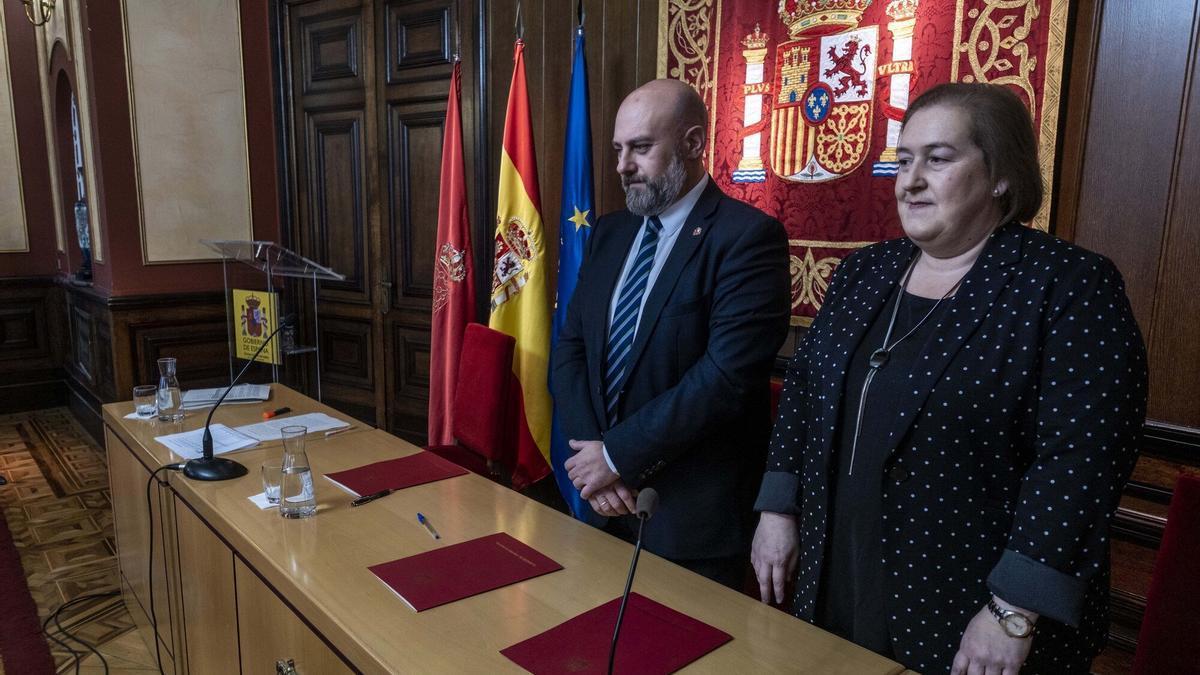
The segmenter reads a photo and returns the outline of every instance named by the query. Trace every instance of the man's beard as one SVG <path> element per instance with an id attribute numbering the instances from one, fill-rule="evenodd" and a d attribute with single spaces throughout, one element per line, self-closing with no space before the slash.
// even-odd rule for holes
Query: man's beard
<path id="1" fill-rule="evenodd" d="M 665 172 L 660 176 L 648 179 L 641 175 L 629 176 L 622 176 L 622 185 L 625 190 L 627 207 L 633 214 L 641 216 L 651 216 L 660 214 L 677 200 L 687 177 L 687 172 L 680 155 L 676 154 L 672 159 Z M 630 185 L 635 182 L 640 182 L 644 189 L 640 190 L 631 190 Z"/>

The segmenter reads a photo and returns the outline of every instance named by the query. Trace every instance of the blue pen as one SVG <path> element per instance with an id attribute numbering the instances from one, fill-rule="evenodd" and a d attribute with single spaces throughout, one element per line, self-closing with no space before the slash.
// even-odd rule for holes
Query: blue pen
<path id="1" fill-rule="evenodd" d="M 417 520 L 427 531 L 434 539 L 440 539 L 440 535 L 433 527 L 427 518 L 419 512 L 417 514 Z"/>

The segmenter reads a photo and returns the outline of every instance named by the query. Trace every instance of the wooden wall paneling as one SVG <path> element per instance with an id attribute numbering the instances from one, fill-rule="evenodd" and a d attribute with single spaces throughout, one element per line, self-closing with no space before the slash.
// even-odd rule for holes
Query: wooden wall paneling
<path id="1" fill-rule="evenodd" d="M 1149 332 L 1150 398 L 1148 418 L 1200 430 L 1200 355 L 1200 295 L 1196 291 L 1200 276 L 1200 37 L 1200 5 L 1193 10 L 1187 86 L 1179 140 L 1175 148 L 1175 166 L 1168 203 L 1166 226 L 1155 288 L 1154 310 Z"/>
<path id="2" fill-rule="evenodd" d="M 1103 4 L 1097 48 L 1078 214 L 1075 219 L 1075 242 L 1112 258 L 1123 273 L 1139 324 L 1148 334 L 1156 289 L 1159 254 L 1162 248 L 1176 144 L 1179 138 L 1180 118 L 1186 75 L 1184 45 L 1192 44 L 1195 2 L 1145 3 L 1107 3 Z"/>
<path id="3" fill-rule="evenodd" d="M 602 57 L 599 68 L 600 82 L 592 87 L 592 123 L 597 166 L 595 171 L 598 209 L 601 214 L 624 208 L 625 204 L 624 192 L 615 169 L 615 157 L 611 149 L 615 117 L 621 102 L 636 87 L 656 78 L 657 56 L 658 0 L 637 0 L 636 3 L 604 3 L 601 39 Z M 594 75 L 598 70 L 589 63 Z"/>
<path id="4" fill-rule="evenodd" d="M 585 0 L 585 35 L 589 75 L 596 210 L 596 216 L 624 207 L 624 197 L 610 147 L 616 111 L 624 97 L 638 86 L 656 77 L 658 15 L 658 0 L 637 0 L 633 2 Z M 526 66 L 537 153 L 543 218 L 548 230 L 548 239 L 556 242 L 561 193 L 562 157 L 576 16 L 573 3 L 548 0 L 522 3 L 526 27 Z M 513 24 L 515 17 L 515 0 L 488 3 L 489 51 L 488 77 L 492 80 L 489 107 L 490 150 L 495 154 L 489 167 L 489 187 L 494 202 L 508 91 L 512 75 Z M 487 258 L 479 268 L 490 274 L 491 260 Z"/>
<path id="5" fill-rule="evenodd" d="M 1096 79 L 1095 71 L 1100 25 L 1102 14 L 1097 0 L 1081 0 L 1072 4 L 1070 12 L 1064 90 L 1060 120 L 1058 163 L 1051 205 L 1051 232 L 1062 239 L 1073 242 L 1075 235 L 1075 221 L 1079 214 L 1085 152 L 1092 93 Z"/>
<path id="6" fill-rule="evenodd" d="M 63 336 L 66 314 L 61 290 L 50 279 L 23 279 L 0 280 L 0 414 L 62 405 L 66 400 L 66 391 L 63 382 L 62 363 L 65 341 Z"/>

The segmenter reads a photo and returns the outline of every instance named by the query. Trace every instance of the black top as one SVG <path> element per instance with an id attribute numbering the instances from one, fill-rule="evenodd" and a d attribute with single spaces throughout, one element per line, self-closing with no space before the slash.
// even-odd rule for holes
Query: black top
<path id="1" fill-rule="evenodd" d="M 941 303 L 917 330 L 894 346 L 884 366 L 878 369 L 867 391 L 857 449 L 853 448 L 860 403 L 872 353 L 882 346 L 893 309 L 893 299 L 881 310 L 848 363 L 837 443 L 832 463 L 837 469 L 831 478 L 832 494 L 828 555 L 824 568 L 821 599 L 818 605 L 818 623 L 826 629 L 889 658 L 893 657 L 885 611 L 882 554 L 882 484 L 884 468 L 894 443 L 886 441 L 899 400 L 912 393 L 909 376 L 926 342 L 939 333 L 938 325 L 950 300 Z M 889 345 L 908 333 L 938 302 L 934 299 L 923 298 L 904 292 Z"/>

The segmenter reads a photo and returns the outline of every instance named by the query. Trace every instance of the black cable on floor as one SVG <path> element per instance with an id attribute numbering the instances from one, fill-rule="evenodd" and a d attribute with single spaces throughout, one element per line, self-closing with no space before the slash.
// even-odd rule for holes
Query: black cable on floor
<path id="1" fill-rule="evenodd" d="M 47 618 L 47 622 L 52 620 L 61 635 L 81 644 L 98 657 L 103 665 L 106 674 L 110 671 L 106 660 L 97 647 L 66 630 L 59 621 L 60 615 L 67 608 L 87 600 L 108 598 L 118 596 L 120 591 L 109 591 L 109 592 L 86 594 L 72 599 L 62 604 Z M 59 643 L 64 644 L 48 632 L 47 636 Z M 82 654 L 75 656 L 77 672 L 79 665 L 79 658 Z M 43 629 L 46 629 L 46 622 L 43 622 Z"/>
<path id="2" fill-rule="evenodd" d="M 67 643 L 54 636 L 48 629 L 49 624 L 53 615 L 45 617 L 42 624 L 43 633 L 52 640 L 66 650 L 71 654 L 74 662 L 75 670 L 76 675 L 78 675 L 79 671 L 80 659 L 81 653 L 76 651 Z"/>
<path id="3" fill-rule="evenodd" d="M 159 644 L 158 629 L 154 598 L 154 577 L 153 562 L 154 540 L 154 518 L 151 497 L 151 488 L 158 473 L 170 470 L 178 470 L 182 468 L 182 464 L 170 464 L 158 468 L 152 471 L 146 485 L 146 500 L 149 525 L 149 543 L 148 566 L 149 609 L 152 626 L 152 639 L 154 643 L 157 670 L 161 675 L 165 675 L 162 668 L 160 648 Z M 162 481 L 163 486 L 168 485 Z"/>

